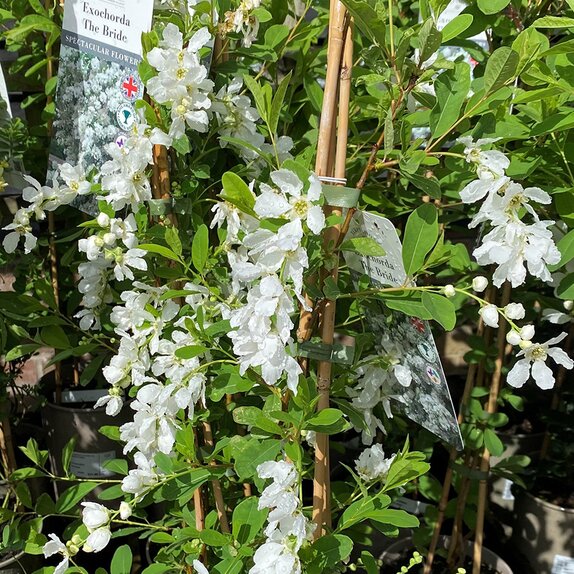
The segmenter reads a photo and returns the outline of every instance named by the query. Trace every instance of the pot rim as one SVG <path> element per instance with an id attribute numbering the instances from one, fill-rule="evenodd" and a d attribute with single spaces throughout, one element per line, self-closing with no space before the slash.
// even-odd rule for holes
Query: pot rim
<path id="1" fill-rule="evenodd" d="M 536 503 L 542 506 L 545 506 L 557 511 L 560 511 L 569 514 L 574 514 L 574 508 L 569 508 L 563 507 L 547 501 L 527 491 L 520 489 L 520 495 L 525 495 L 532 499 Z"/>
<path id="2" fill-rule="evenodd" d="M 105 413 L 105 406 L 100 407 L 96 408 L 90 407 L 81 408 L 73 407 L 69 407 L 62 405 L 60 405 L 47 401 L 43 407 L 43 410 L 52 410 L 61 412 L 76 413 L 84 413 L 88 412 L 93 413 Z M 126 404 L 124 401 L 124 405 Z"/>
<path id="3" fill-rule="evenodd" d="M 482 559 L 483 564 L 488 562 L 487 556 L 494 561 L 493 567 L 499 567 L 504 574 L 507 572 L 513 574 L 513 570 L 503 558 L 496 553 L 485 546 L 483 546 Z M 413 544 L 412 535 L 409 535 L 398 539 L 386 549 L 382 552 L 381 556 L 383 559 L 388 556 L 389 552 L 396 546 L 395 551 L 402 545 Z M 446 535 L 442 535 L 440 539 L 444 545 L 450 537 Z M 470 556 L 472 556 L 472 545 L 469 540 L 467 543 L 467 552 L 470 551 Z"/>
<path id="4" fill-rule="evenodd" d="M 0 561 L 0 569 L 4 568 L 8 566 L 11 566 L 15 564 L 19 564 L 19 560 L 25 555 L 25 551 L 23 550 L 4 560 Z M 0 553 L 0 560 L 2 559 L 2 555 Z"/>

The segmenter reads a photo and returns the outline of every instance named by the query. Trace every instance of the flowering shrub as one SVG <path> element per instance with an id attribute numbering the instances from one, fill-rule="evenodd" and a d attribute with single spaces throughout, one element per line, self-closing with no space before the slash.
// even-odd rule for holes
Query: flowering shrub
<path id="1" fill-rule="evenodd" d="M 558 275 L 574 257 L 570 217 L 552 196 L 569 192 L 548 186 L 545 173 L 564 158 L 561 139 L 557 155 L 539 156 L 533 138 L 549 134 L 526 104 L 539 89 L 540 74 L 561 74 L 530 54 L 548 49 L 548 39 L 531 27 L 512 33 L 491 55 L 474 46 L 480 57 L 472 79 L 467 54 L 453 62 L 439 54 L 441 43 L 463 37 L 473 18 L 492 26 L 494 15 L 474 7 L 439 32 L 435 23 L 445 3 L 427 2 L 418 14 L 404 1 L 405 12 L 364 1 L 344 1 L 356 24 L 360 57 L 350 109 L 351 133 L 348 177 L 361 191 L 360 206 L 396 218 L 409 214 L 402 234 L 405 281 L 401 286 L 372 286 L 366 276 L 355 278 L 338 258 L 346 250 L 369 258 L 383 255 L 371 237 L 344 239 L 355 205 L 340 215 L 329 208 L 324 174 L 312 171 L 325 53 L 318 45 L 328 17 L 324 8 L 310 1 L 285 25 L 286 10 L 274 3 L 242 2 L 161 2 L 153 31 L 144 36 L 145 57 L 139 71 L 150 100 L 137 102 L 139 120 L 122 148 L 112 141 L 104 148 L 109 158 L 97 169 L 87 171 L 73 160 L 58 167 L 53 182 L 43 185 L 31 177 L 20 207 L 2 242 L 7 253 L 15 252 L 23 238 L 25 254 L 37 247 L 32 224 L 83 195 L 97 198 L 100 214 L 82 224 L 75 266 L 81 300 L 73 312 L 75 334 L 64 347 L 79 355 L 88 350 L 100 362 L 109 393 L 95 404 L 114 417 L 125 407 L 134 413 L 131 421 L 105 433 L 122 442 L 128 460 L 111 463 L 122 478 L 108 480 L 99 502 L 85 501 L 81 515 L 61 538 L 52 533 L 36 536 L 34 548 L 48 558 L 58 556 L 57 574 L 81 560 L 82 553 L 101 552 L 113 539 L 134 532 L 160 546 L 147 573 L 178 571 L 314 573 L 345 570 L 359 526 L 366 521 L 386 535 L 419 525 L 417 517 L 390 507 L 406 485 L 429 470 L 425 455 L 406 446 L 386 458 L 380 439 L 392 423 L 393 407 L 414 382 L 408 356 L 390 339 L 377 340 L 363 320 L 371 302 L 385 303 L 386 315 L 371 319 L 390 323 L 391 309 L 450 329 L 467 320 L 496 328 L 504 321 L 510 326 L 506 341 L 520 350 L 506 381 L 517 388 L 532 378 L 541 389 L 552 388 L 555 379 L 546 357 L 571 370 L 574 363 L 558 346 L 565 333 L 542 344 L 535 342 L 535 290 L 554 284 L 559 298 L 570 299 L 572 275 Z M 336 330 L 355 341 L 351 360 L 329 362 L 329 377 L 300 351 L 320 322 L 325 346 L 333 344 L 325 339 L 326 309 L 337 301 Z M 353 468 L 341 464 L 344 481 L 333 485 L 315 472 L 324 462 L 325 437 L 351 431 L 360 432 L 363 445 Z M 69 512 L 98 485 L 90 480 L 71 485 L 53 505 L 55 512 Z M 488 286 L 493 285 L 529 289 L 531 297 L 497 304 Z M 471 258 L 454 233 L 468 226 L 486 229 Z M 33 442 L 25 451 L 36 466 L 29 473 L 54 477 Z M 308 490 L 312 476 L 324 489 L 321 509 Z M 364 571 L 376 572 L 374 557 L 366 549 L 359 560 Z M 48 312 L 61 319 L 59 308 L 33 310 L 33 320 Z M 152 519 L 151 503 L 163 503 L 162 519 Z M 413 129 L 431 126 L 428 138 L 413 138 Z M 34 345 L 42 342 L 28 328 L 24 333 Z M 305 319 L 312 326 L 308 337 L 301 328 Z M 165 211 L 159 216 L 151 208 L 159 203 Z M 327 388 L 333 402 L 321 404 Z M 103 82 L 90 72 L 87 80 Z"/>

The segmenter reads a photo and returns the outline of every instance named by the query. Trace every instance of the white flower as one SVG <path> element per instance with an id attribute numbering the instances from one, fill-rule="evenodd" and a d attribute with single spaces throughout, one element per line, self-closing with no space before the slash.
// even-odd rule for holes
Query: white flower
<path id="1" fill-rule="evenodd" d="M 558 310 L 552 309 L 544 309 L 542 313 L 543 318 L 551 323 L 556 324 L 564 324 L 569 323 L 572 319 L 572 315 L 563 312 Z"/>
<path id="2" fill-rule="evenodd" d="M 32 229 L 30 222 L 30 215 L 31 213 L 29 208 L 20 208 L 15 214 L 13 222 L 2 229 L 10 232 L 3 238 L 3 247 L 7 253 L 14 253 L 22 236 L 24 239 L 24 243 L 25 253 L 28 254 L 37 245 L 37 238 L 31 233 Z"/>
<path id="3" fill-rule="evenodd" d="M 551 389 L 554 385 L 555 379 L 552 370 L 544 363 L 549 355 L 556 363 L 567 369 L 573 369 L 574 363 L 562 349 L 558 348 L 551 348 L 552 345 L 556 345 L 567 337 L 566 332 L 562 334 L 542 344 L 535 343 L 518 353 L 517 357 L 524 356 L 524 358 L 518 360 L 507 376 L 507 383 L 514 387 L 522 387 L 532 375 L 537 385 L 542 389 Z"/>
<path id="4" fill-rule="evenodd" d="M 512 330 L 507 333 L 506 338 L 507 342 L 512 345 L 518 345 L 521 343 L 522 339 L 520 335 L 517 331 L 513 330 Z"/>
<path id="5" fill-rule="evenodd" d="M 509 221 L 506 225 L 496 227 L 485 236 L 482 245 L 473 252 L 478 263 L 485 266 L 494 263 L 498 265 L 493 277 L 493 283 L 499 288 L 505 280 L 510 281 L 513 287 L 519 286 L 526 280 L 526 265 L 530 274 L 546 282 L 550 282 L 552 278 L 547 266 L 559 263 L 561 255 L 553 240 L 551 231 L 547 229 L 554 222 L 548 221 L 540 221 L 530 225 L 526 225 L 522 222 Z"/>
<path id="6" fill-rule="evenodd" d="M 152 463 L 148 460 L 144 454 L 140 452 L 136 452 L 134 456 L 134 461 L 138 468 L 129 471 L 128 475 L 122 480 L 122 491 L 136 495 L 136 498 L 140 498 L 158 482 L 158 475 Z"/>
<path id="7" fill-rule="evenodd" d="M 55 554 L 60 554 L 64 557 L 54 570 L 54 574 L 63 574 L 68 569 L 69 565 L 70 552 L 65 544 L 54 534 L 50 533 L 49 536 L 50 540 L 43 545 L 43 553 L 46 558 L 53 556 Z"/>
<path id="8" fill-rule="evenodd" d="M 120 518 L 123 520 L 127 520 L 132 514 L 132 508 L 127 502 L 123 501 L 120 504 L 119 510 L 120 514 Z"/>
<path id="9" fill-rule="evenodd" d="M 472 283 L 472 287 L 475 292 L 483 292 L 488 286 L 488 280 L 486 277 L 482 276 L 476 276 L 478 277 L 474 277 Z"/>
<path id="10" fill-rule="evenodd" d="M 475 142 L 468 136 L 460 137 L 457 141 L 465 146 L 464 152 L 467 163 L 474 163 L 477 167 L 477 174 L 480 179 L 492 179 L 503 176 L 510 163 L 509 159 L 501 152 L 496 150 L 481 150 L 482 147 L 496 142 L 500 138 L 486 138 L 480 139 Z"/>
<path id="11" fill-rule="evenodd" d="M 529 341 L 533 338 L 535 333 L 535 329 L 533 325 L 526 325 L 521 328 L 520 333 L 521 338 L 525 341 Z"/>
<path id="12" fill-rule="evenodd" d="M 525 318 L 525 310 L 522 304 L 518 303 L 510 303 L 504 307 L 504 312 L 507 317 L 512 320 L 519 320 Z"/>
<path id="13" fill-rule="evenodd" d="M 301 566 L 298 556 L 291 551 L 286 545 L 271 541 L 268 541 L 258 548 L 253 557 L 254 562 L 254 566 L 249 570 L 249 574 L 301 574 Z"/>
<path id="14" fill-rule="evenodd" d="M 110 517 L 109 510 L 104 506 L 100 504 L 92 502 L 83 502 L 82 505 L 84 508 L 82 512 L 82 520 L 84 524 L 88 529 L 91 532 L 109 523 L 110 521 Z"/>
<path id="15" fill-rule="evenodd" d="M 206 567 L 198 560 L 193 560 L 192 565 L 196 573 L 197 574 L 209 574 L 209 573 Z"/>
<path id="16" fill-rule="evenodd" d="M 451 298 L 456 296 L 456 291 L 455 287 L 451 284 L 449 284 L 444 287 L 444 294 L 447 298 Z"/>
<path id="17" fill-rule="evenodd" d="M 99 552 L 105 548 L 108 544 L 111 538 L 111 530 L 107 527 L 101 527 L 91 532 L 86 541 L 82 549 L 86 552 Z"/>
<path id="18" fill-rule="evenodd" d="M 325 219 L 323 211 L 318 203 L 321 197 L 321 185 L 316 176 L 311 175 L 309 179 L 309 188 L 306 195 L 302 195 L 304 184 L 295 173 L 286 169 L 281 169 L 270 174 L 270 178 L 277 187 L 273 188 L 265 184 L 261 184 L 262 194 L 256 198 L 254 210 L 259 216 L 267 218 L 286 217 L 292 220 L 297 219 L 305 220 L 310 230 L 315 234 L 319 234 L 325 226 Z"/>
<path id="19" fill-rule="evenodd" d="M 482 318 L 484 322 L 487 326 L 495 328 L 498 327 L 499 321 L 499 315 L 497 306 L 492 304 L 486 304 L 479 310 L 479 314 Z"/>
<path id="20" fill-rule="evenodd" d="M 376 444 L 371 447 L 364 450 L 355 462 L 356 470 L 361 479 L 366 481 L 385 480 L 387 476 L 392 463 L 396 455 L 394 455 L 389 458 L 385 458 L 383 449 L 381 444 Z"/>
<path id="21" fill-rule="evenodd" d="M 73 166 L 68 163 L 64 163 L 59 168 L 59 173 L 62 178 L 70 190 L 77 195 L 83 195 L 88 194 L 91 190 L 91 183 L 85 179 L 85 173 L 81 165 Z"/>
<path id="22" fill-rule="evenodd" d="M 134 280 L 134 276 L 131 268 L 147 271 L 147 264 L 144 258 L 147 252 L 138 248 L 133 248 L 124 253 L 120 249 L 120 253 L 114 252 L 115 266 L 113 270 L 115 276 L 118 281 L 122 281 L 126 279 Z"/>

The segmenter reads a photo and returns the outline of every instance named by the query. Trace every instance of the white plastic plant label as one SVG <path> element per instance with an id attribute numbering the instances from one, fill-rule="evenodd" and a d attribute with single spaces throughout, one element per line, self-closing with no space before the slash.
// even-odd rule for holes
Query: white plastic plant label
<path id="1" fill-rule="evenodd" d="M 504 500 L 511 501 L 515 500 L 515 498 L 512 492 L 512 485 L 515 483 L 509 479 L 505 479 L 504 482 L 502 494 L 502 499 Z"/>
<path id="2" fill-rule="evenodd" d="M 550 574 L 574 574 L 574 558 L 566 556 L 559 555 L 555 555 L 552 569 Z"/>
<path id="3" fill-rule="evenodd" d="M 87 169 L 91 166 L 98 168 L 110 158 L 104 147 L 114 142 L 120 147 L 125 143 L 126 135 L 135 122 L 135 102 L 143 97 L 144 88 L 138 74 L 137 67 L 142 58 L 141 35 L 150 30 L 153 11 L 153 0 L 67 0 L 65 4 L 56 97 L 56 112 L 53 124 L 53 135 L 50 152 L 49 182 L 57 164 L 65 162 Z M 93 214 L 97 213 L 95 199 L 83 196 L 75 200 L 74 205 L 83 211 Z"/>
<path id="4" fill-rule="evenodd" d="M 70 472 L 80 478 L 97 478 L 113 476 L 113 472 L 104 467 L 104 462 L 117 458 L 116 452 L 112 450 L 104 452 L 94 453 L 73 452 L 70 464 Z"/>
<path id="5" fill-rule="evenodd" d="M 391 383 L 388 392 L 395 408 L 409 418 L 459 450 L 463 449 L 463 442 L 454 408 L 437 348 L 428 322 L 384 307 L 381 302 L 378 311 L 371 308 L 365 317 L 373 333 L 383 340 L 389 340 L 403 350 L 404 366 L 408 367 L 412 375 L 412 382 L 408 387 Z M 359 210 L 353 215 L 347 238 L 371 237 L 386 251 L 384 256 L 364 256 L 351 252 L 344 252 L 345 259 L 350 269 L 355 272 L 356 281 L 362 275 L 367 275 L 374 287 L 405 285 L 407 277 L 402 258 L 402 246 L 394 226 L 389 220 L 378 215 Z"/>

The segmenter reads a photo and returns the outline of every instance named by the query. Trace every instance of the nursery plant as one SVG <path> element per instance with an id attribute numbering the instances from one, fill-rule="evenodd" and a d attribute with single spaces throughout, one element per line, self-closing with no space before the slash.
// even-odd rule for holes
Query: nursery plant
<path id="1" fill-rule="evenodd" d="M 152 562 L 143 572 L 278 573 L 380 571 L 368 541 L 373 528 L 388 537 L 419 526 L 418 518 L 390 506 L 406 486 L 429 471 L 428 455 L 411 449 L 408 435 L 395 453 L 385 448 L 384 434 L 396 423 L 393 414 L 421 384 L 404 346 L 378 329 L 406 321 L 423 332 L 428 319 L 438 332 L 475 324 L 482 341 L 475 344 L 459 419 L 470 465 L 479 469 L 473 572 L 480 572 L 489 457 L 503 453 L 496 432 L 508 419 L 497 411 L 504 381 L 514 387 L 537 384 L 541 393 L 555 386 L 554 363 L 571 370 L 574 364 L 562 347 L 567 334 L 555 326 L 544 340 L 536 334 L 543 309 L 556 309 L 573 298 L 571 262 L 574 258 L 570 127 L 572 6 L 514 1 L 476 2 L 445 18 L 448 1 L 295 1 L 158 2 L 152 30 L 142 36 L 143 58 L 138 70 L 147 95 L 135 103 L 137 121 L 120 147 L 116 141 L 58 165 L 46 181 L 29 176 L 15 220 L 4 227 L 4 250 L 25 261 L 39 247 L 49 247 L 49 264 L 26 289 L 0 298 L 1 314 L 19 336 L 3 349 L 16 360 L 47 344 L 56 349 L 55 363 L 84 356 L 76 382 L 90 384 L 103 377 L 108 391 L 95 405 L 114 417 L 127 405 L 133 417 L 128 424 L 101 428 L 103 434 L 122 443 L 125 457 L 106 464 L 120 479 L 84 480 L 69 473 L 73 442 L 62 452 L 63 477 L 47 465 L 48 455 L 32 440 L 21 449 L 31 462 L 8 477 L 21 503 L 16 510 L 4 509 L 4 544 L 12 539 L 20 517 L 36 517 L 24 535 L 26 552 L 43 556 L 56 573 L 92 571 L 92 554 L 114 547 L 110 565 L 98 563 L 98 572 L 129 573 L 134 556 L 128 536 L 142 539 Z M 51 49 L 33 71 L 46 80 L 47 114 L 52 114 L 61 7 L 13 0 L 0 11 L 8 48 L 38 54 L 37 42 Z M 367 214 L 384 215 L 400 233 L 399 283 L 371 275 L 370 268 L 390 259 L 389 243 L 397 232 L 378 234 L 361 223 Z M 57 499 L 44 492 L 36 501 L 27 495 L 26 480 L 40 475 L 71 484 Z M 430 569 L 451 480 L 447 477 L 425 569 Z M 351 436 L 360 437 L 361 449 L 331 466 L 336 450 L 351 452 Z M 81 217 L 73 208 L 89 196 L 98 210 Z M 44 527 L 55 515 L 69 520 L 57 533 Z M 80 223 L 73 229 L 57 217 L 72 212 Z M 436 426 L 455 424 L 445 413 L 436 419 Z M 422 410 L 433 404 L 430 398 L 417 394 Z M 59 81 L 70 82 L 68 60 Z M 483 46 L 471 39 L 479 32 L 486 33 Z"/>

